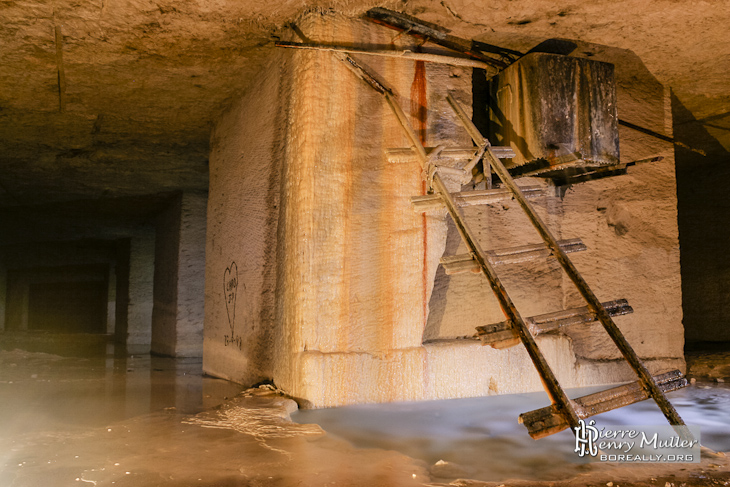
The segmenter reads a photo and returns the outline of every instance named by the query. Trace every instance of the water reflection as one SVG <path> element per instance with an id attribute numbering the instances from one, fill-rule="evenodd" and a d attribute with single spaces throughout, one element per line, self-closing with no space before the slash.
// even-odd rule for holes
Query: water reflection
<path id="1" fill-rule="evenodd" d="M 344 442 L 322 434 L 319 428 L 299 426 L 286 420 L 288 409 L 271 404 L 237 396 L 241 387 L 225 381 L 202 376 L 200 360 L 178 360 L 144 356 L 83 358 L 70 358 L 17 351 L 0 351 L 0 487 L 64 487 L 89 484 L 138 487 L 343 485 L 350 486 L 420 486 L 429 480 L 425 465 L 401 454 L 379 450 L 359 450 Z"/>
<path id="2" fill-rule="evenodd" d="M 546 406 L 545 393 L 523 394 L 428 402 L 352 406 L 326 410 L 297 411 L 292 417 L 296 422 L 320 424 L 329 434 L 334 434 L 362 448 L 381 448 L 395 450 L 424 461 L 433 466 L 431 472 L 437 477 L 465 477 L 483 480 L 496 481 L 512 478 L 550 480 L 572 475 L 586 467 L 573 451 L 575 438 L 568 430 L 535 442 L 528 436 L 525 428 L 516 421 L 519 413 Z M 700 384 L 672 393 L 670 399 L 687 424 L 700 426 L 703 445 L 718 451 L 730 451 L 730 389 L 717 385 Z M 645 401 L 595 417 L 599 427 L 616 428 L 622 425 L 666 424 L 666 420 L 653 401 Z M 595 392 L 596 388 L 569 391 L 575 397 Z"/>
<path id="3" fill-rule="evenodd" d="M 319 423 L 329 434 L 321 435 L 317 428 L 290 424 L 285 420 L 288 407 L 281 397 L 272 402 L 239 396 L 240 385 L 203 376 L 200 360 L 159 358 L 146 355 L 72 358 L 14 350 L 0 352 L 0 486 L 22 487 L 83 485 L 146 486 L 194 486 L 277 485 L 414 486 L 463 478 L 502 481 L 509 478 L 551 480 L 596 470 L 590 465 L 576 464 L 572 436 L 568 431 L 534 442 L 516 420 L 518 413 L 545 405 L 544 393 L 432 402 L 358 406 L 296 412 L 293 416 L 300 423 Z M 670 398 L 688 423 L 701 426 L 703 443 L 717 450 L 730 451 L 730 389 L 698 385 L 673 394 Z M 648 401 L 596 417 L 603 426 L 665 423 L 654 403 Z"/>
<path id="4" fill-rule="evenodd" d="M 146 355 L 138 356 L 77 358 L 15 350 L 0 352 L 0 430 L 4 436 L 51 429 L 61 426 L 97 427 L 160 410 L 173 409 L 181 413 L 195 413 L 217 405 L 240 392 L 241 387 L 230 382 L 203 376 L 201 359 L 175 359 Z"/>

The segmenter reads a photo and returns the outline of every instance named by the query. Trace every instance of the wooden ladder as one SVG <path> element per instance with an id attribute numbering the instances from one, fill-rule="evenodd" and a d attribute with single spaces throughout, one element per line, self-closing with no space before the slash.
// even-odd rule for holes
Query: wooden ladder
<path id="1" fill-rule="evenodd" d="M 510 157 L 508 148 L 494 148 L 479 131 L 453 96 L 449 95 L 447 100 L 475 144 L 471 168 L 477 160 L 484 160 L 485 174 L 497 173 L 505 188 L 456 193 L 449 192 L 439 172 L 432 163 L 428 148 L 424 147 L 392 92 L 349 56 L 340 54 L 340 59 L 359 77 L 384 96 L 408 137 L 435 194 L 413 197 L 414 208 L 421 212 L 434 206 L 445 206 L 470 254 L 446 257 L 441 261 L 447 272 L 479 272 L 487 279 L 508 321 L 478 328 L 477 333 L 483 343 L 502 348 L 522 342 L 538 372 L 552 404 L 548 407 L 521 414 L 520 420 L 533 438 L 538 439 L 568 428 L 576 428 L 582 419 L 652 397 L 671 425 L 685 425 L 664 393 L 686 387 L 687 381 L 678 370 L 652 377 L 611 317 L 632 312 L 631 308 L 625 300 L 601 303 L 566 254 L 586 248 L 579 239 L 557 241 L 526 198 L 537 191 L 536 187 L 520 188 L 497 156 Z M 572 400 L 566 395 L 534 339 L 533 335 L 580 323 L 599 321 L 637 375 L 638 381 Z M 586 306 L 524 319 L 519 313 L 494 269 L 498 265 L 548 256 L 555 257 L 585 300 Z M 542 244 L 522 246 L 500 251 L 484 251 L 459 210 L 461 206 L 487 203 L 507 198 L 515 199 L 543 240 Z"/>

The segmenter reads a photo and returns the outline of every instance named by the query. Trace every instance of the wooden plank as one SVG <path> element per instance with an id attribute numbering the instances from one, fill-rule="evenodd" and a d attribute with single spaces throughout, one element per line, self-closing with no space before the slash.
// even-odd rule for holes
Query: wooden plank
<path id="1" fill-rule="evenodd" d="M 587 165 L 586 161 L 582 158 L 582 153 L 575 152 L 556 157 L 550 160 L 544 159 L 539 159 L 530 163 L 513 167 L 509 170 L 511 177 L 526 177 L 541 176 L 547 173 L 560 171 L 568 169 L 585 167 Z"/>
<path id="2" fill-rule="evenodd" d="M 434 24 L 427 23 L 409 15 L 381 8 L 374 8 L 365 13 L 367 19 L 376 23 L 407 33 L 412 36 L 427 40 L 461 53 L 490 65 L 494 69 L 504 69 L 509 63 L 490 57 L 475 49 L 473 41 L 451 35 L 444 29 Z M 512 52 L 490 45 L 495 50 L 499 50 L 500 57 L 507 58 Z"/>
<path id="3" fill-rule="evenodd" d="M 388 162 L 393 163 L 407 163 L 420 162 L 417 154 L 413 148 L 389 148 L 384 151 Z M 444 148 L 438 156 L 443 159 L 460 160 L 470 160 L 474 155 L 477 148 L 473 147 L 456 147 Z M 429 156 L 436 148 L 434 147 L 425 147 L 426 152 Z"/>
<path id="4" fill-rule="evenodd" d="M 418 157 L 412 148 L 390 148 L 386 150 L 386 157 L 390 163 L 410 163 L 418 161 Z M 475 156 L 477 148 L 473 147 L 453 147 L 451 148 L 444 148 L 438 156 L 442 159 L 465 160 L 470 160 Z M 512 148 L 508 146 L 491 146 L 493 152 L 500 158 L 511 158 L 516 156 Z M 433 147 L 425 147 L 426 151 L 429 155 L 436 149 Z"/>
<path id="5" fill-rule="evenodd" d="M 432 62 L 450 65 L 486 69 L 490 69 L 491 65 L 477 59 L 457 57 L 444 54 L 417 52 L 407 49 L 371 49 L 327 44 L 311 43 L 304 43 L 277 41 L 274 46 L 280 47 L 311 50 L 330 51 L 368 55 L 383 57 L 392 57 L 410 60 Z"/>
<path id="6" fill-rule="evenodd" d="M 554 331 L 566 326 L 589 323 L 597 320 L 595 314 L 586 306 L 584 306 L 542 315 L 530 321 L 529 325 L 535 328 L 535 333 L 540 334 Z M 624 298 L 619 300 L 611 301 L 602 303 L 603 308 L 611 317 L 620 316 L 633 313 L 633 309 Z"/>
<path id="7" fill-rule="evenodd" d="M 641 164 L 657 162 L 663 160 L 663 156 L 652 156 L 654 157 L 645 158 L 615 165 L 601 166 L 590 166 L 579 168 L 575 168 L 571 171 L 558 171 L 541 174 L 542 177 L 551 178 L 555 186 L 561 186 L 574 184 L 627 174 L 627 168 Z"/>
<path id="8" fill-rule="evenodd" d="M 461 178 L 468 177 L 469 181 L 471 178 L 471 173 L 467 174 L 464 170 L 456 168 L 445 166 L 437 166 L 436 169 L 439 173 L 446 175 L 452 175 Z"/>
<path id="9" fill-rule="evenodd" d="M 495 266 L 512 264 L 547 258 L 552 255 L 551 251 L 543 244 L 532 244 L 502 249 L 486 251 L 490 263 Z M 471 272 L 478 273 L 480 269 L 478 265 L 471 254 L 461 254 L 453 256 L 442 257 L 440 261 L 447 275 L 452 275 L 467 272 Z M 561 249 L 569 253 L 587 250 L 585 245 L 579 238 L 560 240 Z"/>
<path id="10" fill-rule="evenodd" d="M 516 200 L 530 220 L 548 247 L 552 249 L 555 256 L 586 302 L 588 306 L 597 316 L 599 320 L 624 357 L 637 374 L 644 387 L 650 392 L 651 396 L 660 408 L 671 425 L 684 425 L 683 421 L 673 406 L 654 382 L 652 376 L 590 288 L 577 269 L 557 243 L 555 238 L 524 196 L 500 160 L 488 150 L 487 154 L 495 172 L 502 181 L 513 193 Z M 457 114 L 469 134 L 477 145 L 482 145 L 484 138 L 454 97 L 450 94 L 447 99 Z"/>
<path id="11" fill-rule="evenodd" d="M 499 250 L 494 250 L 487 252 L 494 265 L 503 265 L 524 262 L 549 257 L 553 253 L 542 244 L 533 244 Z M 587 248 L 580 238 L 566 239 L 559 241 L 560 246 L 566 253 L 585 251 Z"/>
<path id="12" fill-rule="evenodd" d="M 446 274 L 449 275 L 453 275 L 470 272 L 473 273 L 479 273 L 481 269 L 472 254 L 460 254 L 458 255 L 443 257 L 440 259 L 440 263 L 443 267 Z"/>
<path id="13" fill-rule="evenodd" d="M 564 327 L 580 324 L 587 324 L 597 320 L 596 315 L 587 306 L 583 306 L 544 314 L 526 318 L 525 322 L 533 336 L 546 333 L 556 331 Z M 477 327 L 477 337 L 481 340 L 483 345 L 489 345 L 495 348 L 505 348 L 504 344 L 499 342 L 517 337 L 517 335 L 509 321 L 504 321 L 498 323 Z M 624 298 L 602 303 L 605 310 L 613 317 L 632 313 L 633 309 Z"/>
<path id="14" fill-rule="evenodd" d="M 615 409 L 648 399 L 650 395 L 642 386 L 641 381 L 636 381 L 572 400 L 579 418 L 583 419 Z M 526 426 L 531 437 L 537 439 L 559 432 L 569 427 L 562 415 L 558 413 L 553 405 L 521 414 L 518 421 Z M 667 373 L 659 375 L 653 378 L 658 388 L 664 393 L 672 392 L 687 386 L 687 381 L 678 369 Z"/>
<path id="15" fill-rule="evenodd" d="M 457 207 L 492 204 L 512 199 L 512 194 L 507 188 L 498 188 L 489 190 L 480 190 L 454 193 L 450 193 Z M 437 210 L 444 207 L 444 203 L 442 197 L 438 194 L 431 194 L 411 197 L 411 203 L 415 211 L 420 212 Z M 543 186 L 524 186 L 522 189 L 526 197 L 538 197 L 546 195 L 546 190 Z"/>

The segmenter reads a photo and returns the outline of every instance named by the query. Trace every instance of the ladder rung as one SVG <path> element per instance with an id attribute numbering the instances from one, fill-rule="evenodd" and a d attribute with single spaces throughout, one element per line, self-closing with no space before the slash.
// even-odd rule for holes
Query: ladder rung
<path id="1" fill-rule="evenodd" d="M 454 199 L 457 207 L 490 204 L 512 199 L 512 194 L 507 188 L 497 188 L 495 189 L 460 192 L 451 194 Z M 429 194 L 425 195 L 411 197 L 411 203 L 415 211 L 421 212 L 439 209 L 443 207 L 443 202 L 440 194 Z M 541 186 L 526 186 L 521 188 L 526 197 L 535 197 L 544 196 L 546 192 L 545 188 Z"/>
<path id="2" fill-rule="evenodd" d="M 504 265 L 525 262 L 549 257 L 553 253 L 542 243 L 514 247 L 498 250 L 491 250 L 486 252 L 489 262 L 493 265 Z M 446 274 L 450 275 L 468 272 L 478 273 L 480 268 L 477 262 L 470 253 L 440 258 L 440 262 L 444 267 Z M 586 245 L 578 238 L 558 241 L 560 247 L 567 253 L 582 251 L 586 250 Z"/>
<path id="3" fill-rule="evenodd" d="M 557 330 L 566 326 L 588 323 L 596 321 L 596 315 L 585 306 L 540 315 L 524 319 L 524 321 L 533 335 L 537 335 Z M 518 344 L 513 340 L 519 336 L 508 320 L 499 323 L 477 327 L 477 335 L 484 345 L 490 345 L 497 349 Z M 618 300 L 601 303 L 611 317 L 633 313 L 633 310 L 625 299 Z"/>
<path id="4" fill-rule="evenodd" d="M 504 159 L 516 157 L 516 154 L 513 149 L 509 146 L 491 146 L 492 151 L 497 158 Z"/>
<path id="5" fill-rule="evenodd" d="M 390 148 L 386 150 L 386 157 L 390 163 L 407 163 L 419 161 L 418 156 L 412 148 Z M 465 160 L 471 160 L 476 154 L 477 148 L 473 146 L 469 147 L 453 147 L 443 149 L 439 155 L 440 159 Z M 492 150 L 498 158 L 511 158 L 517 156 L 510 146 L 491 146 Z M 429 154 L 436 148 L 427 146 L 426 153 Z"/>
<path id="6" fill-rule="evenodd" d="M 636 381 L 575 399 L 573 401 L 578 418 L 582 419 L 648 399 L 650 394 L 644 389 L 639 381 Z M 563 414 L 559 412 L 555 404 L 547 407 L 520 414 L 519 421 L 526 426 L 531 437 L 537 439 L 556 433 L 565 429 L 569 426 Z M 655 381 L 663 393 L 671 392 L 687 386 L 687 381 L 678 369 L 654 377 Z"/>

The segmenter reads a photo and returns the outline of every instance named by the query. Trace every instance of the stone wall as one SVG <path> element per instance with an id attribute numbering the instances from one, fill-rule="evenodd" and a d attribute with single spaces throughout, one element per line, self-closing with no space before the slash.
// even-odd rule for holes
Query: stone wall
<path id="1" fill-rule="evenodd" d="M 130 353 L 146 353 L 150 351 L 153 302 L 155 243 L 154 229 L 150 228 L 147 234 L 134 236 L 130 239 L 128 277 L 128 300 L 126 308 L 126 340 L 127 348 Z"/>
<path id="2" fill-rule="evenodd" d="M 152 321 L 151 326 L 151 351 L 156 354 L 175 356 L 177 333 L 177 294 L 180 239 L 181 197 L 177 195 L 157 217 L 155 239 L 154 279 Z"/>
<path id="3" fill-rule="evenodd" d="M 207 194 L 201 193 L 185 192 L 181 198 L 181 220 L 178 277 L 176 356 L 201 357 L 203 350 L 203 330 L 204 318 L 205 274 L 206 220 Z"/>
<path id="4" fill-rule="evenodd" d="M 249 385 L 273 377 L 275 295 L 277 263 L 277 225 L 279 217 L 279 173 L 281 168 L 288 104 L 291 95 L 290 64 L 280 52 L 275 52 L 270 64 L 242 98 L 225 113 L 214 130 L 211 141 L 209 197 L 208 201 L 205 282 L 204 368 L 206 373 Z"/>
<path id="5" fill-rule="evenodd" d="M 205 243 L 207 195 L 203 193 L 182 193 L 172 198 L 169 204 L 157 217 L 155 248 L 154 301 L 152 320 L 152 352 L 160 354 L 173 356 L 202 357 L 204 306 Z"/>

